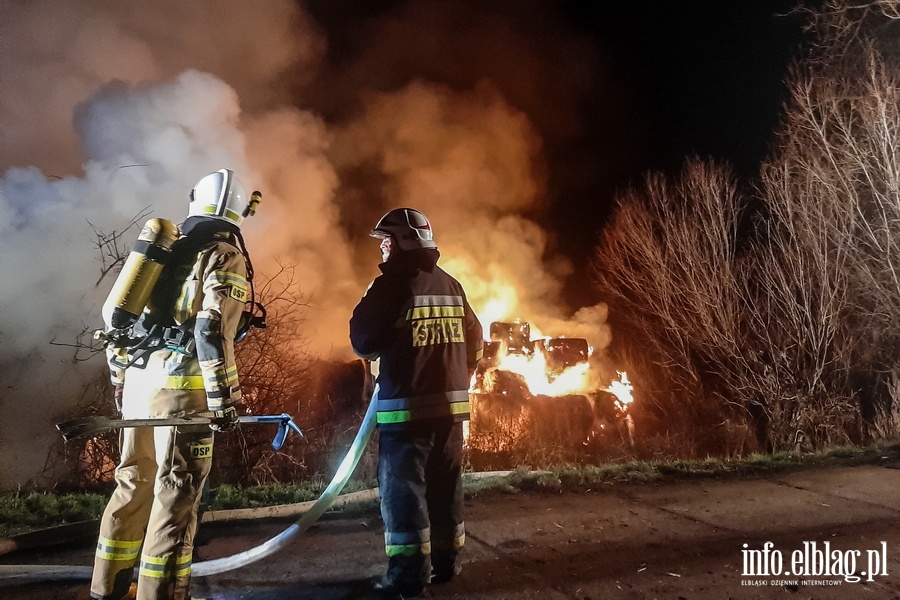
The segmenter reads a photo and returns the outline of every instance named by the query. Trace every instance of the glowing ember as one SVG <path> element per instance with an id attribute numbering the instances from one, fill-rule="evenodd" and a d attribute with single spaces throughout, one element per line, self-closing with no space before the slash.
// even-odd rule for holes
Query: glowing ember
<path id="1" fill-rule="evenodd" d="M 633 386 L 628 379 L 627 372 L 617 372 L 620 379 L 617 381 L 613 380 L 606 390 L 615 395 L 620 406 L 624 411 L 633 402 L 633 398 L 632 394 Z"/>

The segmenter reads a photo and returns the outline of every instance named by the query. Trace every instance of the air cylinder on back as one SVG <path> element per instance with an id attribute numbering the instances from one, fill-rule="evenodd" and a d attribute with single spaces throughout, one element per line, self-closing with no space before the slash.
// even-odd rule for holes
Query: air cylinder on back
<path id="1" fill-rule="evenodd" d="M 181 234 L 178 227 L 170 221 L 159 218 L 154 218 L 147 221 L 133 246 L 129 255 L 102 308 L 102 314 L 107 330 L 120 330 L 128 328 L 135 323 L 148 303 L 154 287 L 171 253 L 172 246 Z"/>

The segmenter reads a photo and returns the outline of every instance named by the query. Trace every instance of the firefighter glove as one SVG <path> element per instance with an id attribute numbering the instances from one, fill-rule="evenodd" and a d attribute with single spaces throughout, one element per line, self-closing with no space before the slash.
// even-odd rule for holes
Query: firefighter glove
<path id="1" fill-rule="evenodd" d="M 214 411 L 214 421 L 210 424 L 210 428 L 214 431 L 225 432 L 230 432 L 234 430 L 238 423 L 239 417 L 236 406 L 231 405 L 225 407 L 220 410 Z"/>
<path id="2" fill-rule="evenodd" d="M 123 393 L 124 385 L 113 385 L 113 398 L 116 409 L 120 415 L 122 411 L 122 405 Z"/>

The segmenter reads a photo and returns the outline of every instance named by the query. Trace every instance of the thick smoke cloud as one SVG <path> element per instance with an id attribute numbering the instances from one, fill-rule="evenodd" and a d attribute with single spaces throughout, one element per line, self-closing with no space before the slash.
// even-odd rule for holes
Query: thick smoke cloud
<path id="1" fill-rule="evenodd" d="M 102 278 L 97 232 L 120 232 L 126 248 L 138 231 L 127 224 L 155 215 L 179 222 L 186 212 L 187 191 L 201 175 L 222 167 L 234 168 L 249 187 L 264 191 L 263 207 L 243 230 L 261 277 L 293 265 L 295 282 L 308 301 L 304 331 L 311 348 L 324 357 L 349 358 L 346 319 L 376 269 L 378 243 L 365 235 L 382 212 L 404 204 L 420 208 L 432 219 L 443 256 L 442 265 L 464 282 L 473 304 L 486 319 L 519 316 L 533 320 L 545 334 L 585 335 L 598 348 L 609 342 L 603 306 L 584 309 L 574 321 L 559 304 L 560 281 L 572 271 L 567 259 L 554 255 L 551 235 L 539 223 L 547 202 L 547 172 L 542 154 L 545 132 L 525 110 L 541 102 L 527 86 L 513 92 L 501 66 L 517 57 L 522 77 L 547 71 L 535 49 L 507 58 L 495 47 L 485 74 L 474 81 L 435 82 L 415 64 L 383 65 L 395 56 L 393 31 L 454 13 L 453 3 L 412 3 L 389 19 L 367 22 L 362 43 L 369 51 L 345 59 L 343 69 L 328 68 L 325 33 L 300 4 L 288 1 L 189 3 L 172 0 L 138 3 L 44 0 L 0 3 L 0 174 L 0 275 L 10 284 L 0 291 L 0 360 L 4 392 L 0 398 L 0 444 L 6 457 L 0 476 L 0 488 L 24 483 L 44 467 L 45 449 L 54 439 L 52 422 L 69 408 L 101 361 L 77 362 L 69 346 L 81 332 L 99 326 L 99 307 L 113 280 Z M 478 27 L 499 31 L 520 50 L 524 43 L 497 17 Z M 460 42 L 453 52 L 466 54 L 468 67 L 478 72 L 476 48 Z M 573 126 L 562 118 L 554 122 L 555 136 Z M 494 313 L 498 299 L 511 304 Z"/>
<path id="2" fill-rule="evenodd" d="M 235 169 L 253 186 L 259 179 L 246 152 L 253 136 L 242 128 L 241 121 L 283 105 L 289 85 L 309 78 L 316 68 L 325 42 L 305 13 L 290 1 L 244 2 L 228 0 L 213 4 L 172 1 L 133 3 L 48 0 L 0 3 L 0 173 L 0 272 L 10 284 L 0 291 L 0 357 L 4 387 L 0 403 L 0 440 L 4 455 L 0 487 L 22 484 L 42 469 L 53 435 L 52 421 L 64 413 L 102 363 L 76 361 L 71 345 L 81 332 L 99 326 L 98 309 L 112 281 L 109 276 L 96 287 L 101 268 L 96 232 L 120 232 L 136 217 L 162 216 L 179 222 L 186 212 L 187 192 L 201 175 L 224 166 Z M 135 228 L 123 233 L 121 247 L 127 247 L 136 234 Z"/>
<path id="3" fill-rule="evenodd" d="M 58 178 L 48 177 L 34 167 L 9 169 L 0 181 L 0 204 L 4 213 L 0 228 L 4 247 L 0 274 L 17 284 L 0 294 L 5 350 L 39 350 L 47 341 L 48 328 L 64 331 L 69 321 L 93 317 L 84 311 L 96 297 L 91 291 L 101 272 L 95 231 L 110 232 L 120 229 L 145 210 L 159 216 L 184 214 L 187 191 L 195 179 L 193 172 L 203 172 L 224 164 L 244 170 L 242 138 L 236 128 L 239 101 L 231 88 L 211 75 L 189 70 L 170 82 L 133 89 L 120 81 L 103 87 L 75 112 L 75 128 L 85 150 L 84 174 Z M 207 109 L 198 110 L 198 99 Z"/>
<path id="4" fill-rule="evenodd" d="M 363 116 L 337 132 L 332 155 L 338 168 L 346 173 L 368 166 L 383 178 L 380 188 L 374 178 L 362 178 L 363 186 L 347 190 L 347 196 L 337 200 L 360 218 L 359 205 L 371 207 L 362 213 L 363 224 L 373 223 L 384 210 L 397 206 L 412 206 L 424 211 L 433 222 L 444 267 L 459 277 L 483 320 L 520 317 L 534 320 L 549 335 L 574 335 L 559 317 L 560 280 L 570 267 L 562 258 L 548 265 L 543 259 L 547 250 L 547 234 L 538 224 L 520 215 L 539 211 L 545 196 L 540 137 L 524 114 L 510 106 L 492 85 L 484 83 L 467 92 L 454 92 L 446 87 L 417 81 L 396 92 L 371 94 L 365 99 Z M 602 329 L 605 318 L 596 322 L 591 337 L 598 348 L 608 344 L 608 333 Z M 490 310 L 497 303 L 504 304 L 500 312 Z M 371 243 L 373 255 L 377 244 Z"/>
<path id="5" fill-rule="evenodd" d="M 115 79 L 131 84 L 163 81 L 189 69 L 212 73 L 233 87 L 240 97 L 242 109 L 252 111 L 287 100 L 290 86 L 310 80 L 324 51 L 324 39 L 308 16 L 290 0 L 264 0 L 251 5 L 241 0 L 219 0 L 215 3 L 167 1 L 124 3 L 107 0 L 11 0 L 0 4 L 0 90 L 0 114 L 3 118 L 0 134 L 0 167 L 34 165 L 53 176 L 79 171 L 83 158 L 77 152 L 77 139 L 71 125 L 74 106 L 88 99 L 100 87 Z"/>

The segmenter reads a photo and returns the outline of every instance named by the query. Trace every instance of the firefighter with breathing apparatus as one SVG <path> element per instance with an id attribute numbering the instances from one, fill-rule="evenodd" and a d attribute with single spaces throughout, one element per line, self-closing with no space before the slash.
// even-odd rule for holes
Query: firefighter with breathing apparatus
<path id="1" fill-rule="evenodd" d="M 350 341 L 355 352 L 364 359 L 379 361 L 376 422 L 379 430 L 378 477 L 388 565 L 386 575 L 374 584 L 375 592 L 382 597 L 412 597 L 420 595 L 428 585 L 449 581 L 459 570 L 458 554 L 465 540 L 462 483 L 463 422 L 470 416 L 469 385 L 483 350 L 482 327 L 467 301 L 462 284 L 436 265 L 439 255 L 428 219 L 419 211 L 405 207 L 389 211 L 378 222 L 370 235 L 382 239 L 382 274 L 374 280 L 354 310 L 350 323 Z"/>
<path id="2" fill-rule="evenodd" d="M 102 310 L 106 328 L 99 336 L 105 340 L 116 404 L 124 418 L 189 417 L 212 411 L 216 423 L 210 426 L 126 428 L 120 436 L 121 459 L 115 471 L 116 487 L 102 517 L 90 591 L 94 599 L 118 600 L 127 594 L 138 568 L 137 595 L 138 600 L 189 599 L 189 582 L 201 491 L 210 471 L 214 431 L 230 431 L 236 426 L 241 395 L 233 344 L 252 326 L 264 326 L 253 292 L 252 266 L 240 232 L 241 220 L 254 213 L 262 195 L 257 192 L 250 196 L 231 170 L 222 169 L 201 178 L 190 192 L 189 215 L 180 228 L 163 219 L 150 219 L 139 236 Z"/>

